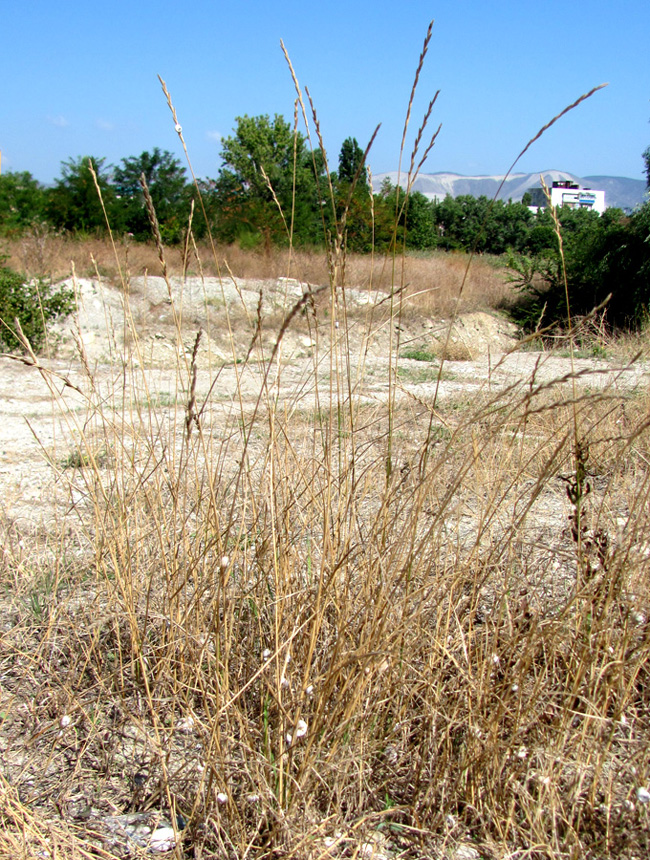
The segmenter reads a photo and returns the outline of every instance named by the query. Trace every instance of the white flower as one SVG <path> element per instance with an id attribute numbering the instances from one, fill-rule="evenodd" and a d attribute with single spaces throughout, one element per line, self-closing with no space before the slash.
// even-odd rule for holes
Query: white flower
<path id="1" fill-rule="evenodd" d="M 60 728 L 64 728 L 68 727 L 71 723 L 71 718 L 69 715 L 65 714 L 60 719 Z"/>
<path id="2" fill-rule="evenodd" d="M 396 747 L 392 744 L 388 744 L 384 752 L 385 759 L 392 765 L 394 765 L 398 762 L 399 758 L 399 753 Z"/>
<path id="3" fill-rule="evenodd" d="M 644 787 L 639 787 L 636 792 L 638 801 L 643 804 L 650 802 L 650 792 Z"/>
<path id="4" fill-rule="evenodd" d="M 247 802 L 252 803 L 258 803 L 260 800 L 260 796 L 257 794 L 248 794 L 246 798 Z"/>
<path id="5" fill-rule="evenodd" d="M 291 745 L 293 740 L 293 736 L 290 732 L 286 734 L 286 739 L 287 743 L 289 746 Z"/>
<path id="6" fill-rule="evenodd" d="M 267 660 L 271 655 L 271 650 L 267 648 L 263 650 L 262 655 L 262 659 Z"/>
<path id="7" fill-rule="evenodd" d="M 308 730 L 308 726 L 306 720 L 300 719 L 297 724 L 296 728 L 295 733 L 296 738 L 300 738 L 306 735 Z"/>
<path id="8" fill-rule="evenodd" d="M 519 689 L 519 685 L 517 684 L 513 684 L 511 687 L 511 691 L 513 692 L 517 692 Z"/>
<path id="9" fill-rule="evenodd" d="M 492 661 L 494 665 L 499 665 L 500 663 L 500 658 L 498 654 L 494 653 L 492 656 Z"/>
<path id="10" fill-rule="evenodd" d="M 152 833 L 147 845 L 150 852 L 155 853 L 165 853 L 170 851 L 175 847 L 176 841 L 176 837 L 172 826 L 161 826 Z"/>
<path id="11" fill-rule="evenodd" d="M 220 564 L 222 569 L 226 569 L 229 565 L 230 561 L 230 559 L 228 555 L 224 555 L 221 559 L 221 560 Z"/>
<path id="12" fill-rule="evenodd" d="M 312 696 L 314 692 L 314 688 L 311 684 L 307 686 L 305 691 L 307 695 Z"/>
<path id="13" fill-rule="evenodd" d="M 283 675 L 281 678 L 280 683 L 281 687 L 286 688 L 290 687 L 289 686 L 289 682 L 287 678 Z"/>
<path id="14" fill-rule="evenodd" d="M 219 792 L 216 796 L 216 799 L 218 803 L 223 805 L 223 804 L 227 803 L 228 799 L 228 798 L 227 794 L 223 792 Z"/>
<path id="15" fill-rule="evenodd" d="M 528 750 L 525 746 L 521 746 L 517 752 L 517 757 L 523 760 L 524 759 L 526 758 L 528 754 Z"/>
<path id="16" fill-rule="evenodd" d="M 176 725 L 176 729 L 184 734 L 188 734 L 192 732 L 194 727 L 194 720 L 192 716 L 188 716 L 177 721 Z"/>

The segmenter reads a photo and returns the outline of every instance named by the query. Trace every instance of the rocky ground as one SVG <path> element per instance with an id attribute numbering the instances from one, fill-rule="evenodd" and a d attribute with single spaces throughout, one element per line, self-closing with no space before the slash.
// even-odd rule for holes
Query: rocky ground
<path id="1" fill-rule="evenodd" d="M 207 397 L 227 414 L 235 400 L 253 409 L 264 381 L 263 361 L 272 355 L 284 319 L 299 302 L 307 286 L 286 278 L 271 282 L 225 280 L 171 279 L 172 294 L 161 277 L 135 279 L 127 302 L 121 290 L 85 278 L 75 282 L 79 300 L 79 315 L 56 325 L 51 337 L 50 356 L 39 357 L 39 367 L 16 356 L 3 356 L 0 377 L 0 487 L 4 517 L 12 522 L 35 525 L 48 509 L 48 488 L 55 484 L 57 471 L 75 454 L 75 436 L 81 433 L 90 373 L 97 385 L 114 384 L 121 376 L 125 360 L 139 370 L 150 401 L 162 409 L 174 406 L 188 391 L 178 391 L 178 366 L 188 371 L 198 330 L 202 331 L 197 352 L 196 399 L 200 402 Z M 387 399 L 390 348 L 402 355 L 396 397 L 439 403 L 532 380 L 536 386 L 576 373 L 590 388 L 612 386 L 632 390 L 648 384 L 650 371 L 644 363 L 626 364 L 590 358 L 571 359 L 565 355 L 519 348 L 515 326 L 496 314 L 475 312 L 461 317 L 450 327 L 448 321 L 409 314 L 391 331 L 386 293 L 348 289 L 345 294 L 346 334 L 356 393 L 362 402 L 379 403 Z M 279 400 L 295 401 L 298 390 L 303 409 L 314 405 L 314 356 L 342 335 L 343 327 L 313 326 L 307 313 L 299 311 L 283 334 L 271 377 L 276 383 Z M 330 378 L 330 362 L 318 359 L 316 371 L 322 384 Z M 240 362 L 248 352 L 260 319 L 262 323 L 245 369 Z M 439 356 L 447 357 L 441 374 Z M 341 296 L 338 316 L 344 316 Z"/>

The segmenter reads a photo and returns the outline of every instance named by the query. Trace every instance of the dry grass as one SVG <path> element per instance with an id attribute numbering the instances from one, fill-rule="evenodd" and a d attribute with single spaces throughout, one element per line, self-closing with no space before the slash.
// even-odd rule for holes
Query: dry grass
<path id="1" fill-rule="evenodd" d="M 470 838 L 486 857 L 641 856 L 646 850 L 646 809 L 635 793 L 648 783 L 649 552 L 647 398 L 582 376 L 575 395 L 567 379 L 524 378 L 509 388 L 440 404 L 414 398 L 370 406 L 354 390 L 358 382 L 345 336 L 328 340 L 338 302 L 332 291 L 327 315 L 312 321 L 319 342 L 308 387 L 284 386 L 282 364 L 239 365 L 241 385 L 226 413 L 220 397 L 197 394 L 191 354 L 177 362 L 177 406 L 142 406 L 150 377 L 124 354 L 124 370 L 111 380 L 86 371 L 84 410 L 65 414 L 79 441 L 76 458 L 56 470 L 70 509 L 60 527 L 24 547 L 10 522 L 3 523 L 2 727 L 4 754 L 2 851 L 34 856 L 55 845 L 67 856 L 88 856 L 94 843 L 113 854 L 117 846 L 92 836 L 110 813 L 151 809 L 187 820 L 182 844 L 198 857 L 353 857 L 364 843 L 402 857 L 437 857 Z M 575 405 L 586 474 L 577 474 L 571 420 Z M 257 378 L 258 398 L 243 384 L 246 373 Z M 54 405 L 60 397 L 60 380 L 51 378 Z"/>
<path id="2" fill-rule="evenodd" d="M 31 275 L 47 275 L 57 280 L 69 277 L 72 266 L 80 277 L 95 277 L 97 272 L 110 283 L 120 284 L 120 277 L 112 247 L 107 239 L 75 239 L 50 233 L 45 229 L 36 229 L 20 239 L 5 240 L 2 250 L 9 255 L 8 265 Z M 225 276 L 231 273 L 237 278 L 266 280 L 289 276 L 314 285 L 328 284 L 330 276 L 328 261 L 323 251 L 293 251 L 290 259 L 288 250 L 274 248 L 270 252 L 244 251 L 237 246 L 219 247 L 216 264 L 207 245 L 199 245 L 201 267 L 193 257 L 185 271 L 188 275 Z M 407 254 L 400 263 L 401 275 L 409 300 L 405 307 L 405 312 L 446 318 L 454 314 L 459 288 L 467 270 L 468 256 L 462 253 L 431 252 Z M 472 261 L 459 310 L 493 309 L 503 307 L 513 298 L 513 288 L 507 281 L 505 269 L 500 260 L 480 257 Z M 346 258 L 345 279 L 346 285 L 390 291 L 394 277 L 391 257 L 350 254 Z M 133 276 L 159 272 L 158 253 L 154 244 L 131 243 L 119 245 L 121 265 Z M 167 249 L 166 257 L 170 275 L 182 275 L 184 270 L 181 249 Z"/>
<path id="3" fill-rule="evenodd" d="M 237 335 L 226 312 L 212 323 L 229 333 L 237 357 L 233 387 L 223 391 L 220 367 L 213 368 L 210 391 L 199 390 L 195 361 L 200 341 L 188 352 L 178 323 L 171 405 L 157 403 L 139 351 L 139 331 L 127 314 L 128 346 L 104 375 L 79 357 L 83 406 L 67 408 L 60 378 L 39 366 L 76 447 L 65 465 L 52 458 L 58 501 L 67 503 L 65 516 L 30 536 L 3 520 L 0 697 L 3 762 L 0 854 L 7 856 L 119 856 L 121 848 L 105 831 L 117 814 L 151 811 L 183 824 L 175 855 L 202 858 L 458 857 L 521 858 L 636 857 L 648 855 L 650 604 L 648 392 L 630 389 L 622 372 L 545 374 L 543 357 L 505 387 L 490 378 L 479 392 L 446 400 L 405 392 L 398 384 L 399 337 L 391 343 L 381 396 L 365 397 L 363 353 L 346 316 L 339 282 L 318 276 L 309 255 L 282 273 L 327 286 L 316 303 L 308 292 L 277 328 L 279 341 L 300 317 L 314 335 L 312 364 L 297 382 L 279 347 L 270 356 L 259 348 L 262 314 L 250 319 L 250 350 L 237 352 Z M 398 330 L 406 287 L 418 293 L 426 313 L 436 313 L 429 261 L 407 258 L 405 274 L 391 285 L 389 331 Z M 154 252 L 133 248 L 128 270 L 155 269 Z M 346 283 L 363 284 L 363 270 L 346 260 Z M 444 301 L 454 301 L 451 277 Z"/>

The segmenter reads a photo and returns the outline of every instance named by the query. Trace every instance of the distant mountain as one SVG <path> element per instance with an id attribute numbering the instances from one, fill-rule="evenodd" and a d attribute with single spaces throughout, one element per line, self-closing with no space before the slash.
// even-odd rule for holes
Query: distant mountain
<path id="1" fill-rule="evenodd" d="M 642 203 L 647 199 L 645 181 L 622 177 L 600 176 L 589 176 L 582 179 L 585 185 L 605 191 L 605 200 L 608 207 L 614 206 L 627 210 L 632 210 Z"/>
<path id="2" fill-rule="evenodd" d="M 606 191 L 605 199 L 607 207 L 619 207 L 623 209 L 630 210 L 643 203 L 646 196 L 646 185 L 644 181 L 623 177 L 597 176 L 579 177 L 564 171 L 546 170 L 542 174 L 549 187 L 553 181 L 570 180 L 578 183 L 583 187 Z M 418 191 L 427 197 L 442 199 L 448 194 L 454 197 L 465 195 L 494 197 L 504 177 L 500 175 L 482 176 L 467 176 L 442 172 L 433 174 L 420 174 L 413 185 L 413 190 Z M 498 195 L 498 199 L 520 201 L 525 191 L 540 184 L 540 173 L 510 174 Z M 384 179 L 388 178 L 395 185 L 397 181 L 397 172 L 390 172 L 373 176 L 373 189 L 378 191 Z M 403 176 L 400 184 L 404 186 L 407 179 Z"/>

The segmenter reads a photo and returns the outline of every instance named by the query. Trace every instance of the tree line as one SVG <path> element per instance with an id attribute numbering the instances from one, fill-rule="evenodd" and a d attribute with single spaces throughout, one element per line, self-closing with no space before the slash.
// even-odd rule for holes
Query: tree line
<path id="1" fill-rule="evenodd" d="M 209 231 L 216 240 L 252 249 L 283 245 L 318 247 L 337 240 L 352 252 L 383 251 L 395 247 L 416 251 L 466 251 L 505 256 L 522 290 L 522 304 L 531 320 L 546 306 L 546 314 L 560 314 L 562 267 L 552 215 L 548 209 L 534 214 L 524 203 L 468 196 L 431 200 L 416 191 L 409 194 L 385 181 L 378 192 L 373 193 L 365 166 L 365 154 L 352 136 L 341 145 L 337 170 L 331 172 L 321 149 L 312 150 L 307 139 L 281 116 L 238 117 L 233 134 L 222 141 L 222 166 L 215 178 L 191 183 L 181 162 L 170 153 L 156 148 L 109 166 L 103 158 L 87 157 L 63 161 L 60 174 L 52 186 L 44 187 L 26 171 L 0 175 L 0 235 L 16 235 L 44 221 L 54 229 L 82 236 L 105 232 L 107 218 L 115 234 L 130 234 L 137 242 L 151 239 L 151 224 L 141 181 L 145 182 L 165 244 L 181 243 L 190 225 L 199 240 Z M 577 313 L 584 312 L 613 292 L 611 317 L 616 324 L 637 320 L 646 313 L 650 296 L 650 203 L 630 215 L 610 208 L 601 216 L 588 210 L 559 210 L 564 246 L 564 261 Z M 643 155 L 650 185 L 650 147 Z"/>
<path id="2" fill-rule="evenodd" d="M 363 152 L 354 138 L 347 139 L 340 150 L 338 171 L 328 174 L 320 149 L 312 153 L 280 116 L 272 122 L 266 117 L 240 118 L 235 136 L 223 140 L 223 166 L 216 179 L 198 180 L 200 197 L 179 160 L 170 153 L 156 148 L 139 156 L 124 158 L 119 166 L 108 166 L 104 158 L 81 157 L 63 162 L 60 176 L 51 187 L 44 187 L 27 172 L 10 172 L 0 176 L 0 235 L 18 235 L 36 224 L 46 223 L 54 229 L 82 236 L 106 232 L 107 218 L 115 234 L 131 234 L 136 241 L 151 240 L 151 226 L 140 178 L 144 176 L 165 244 L 181 242 L 190 222 L 191 201 L 195 201 L 192 228 L 198 239 L 209 229 L 217 240 L 249 248 L 288 244 L 290 235 L 295 246 L 323 246 L 336 232 L 346 211 L 344 237 L 347 249 L 361 253 L 388 248 L 393 242 L 410 250 L 469 250 L 498 255 L 508 251 L 531 252 L 552 242 L 551 218 L 533 215 L 526 205 L 467 195 L 435 202 L 416 191 L 409 194 L 385 181 L 378 193 L 372 193 L 363 164 Z"/>
<path id="3" fill-rule="evenodd" d="M 290 236 L 295 245 L 321 246 L 341 228 L 342 214 L 346 213 L 343 238 L 351 251 L 383 250 L 393 242 L 412 250 L 466 250 L 499 255 L 511 251 L 531 254 L 554 243 L 551 219 L 543 213 L 536 217 L 526 205 L 468 195 L 436 201 L 412 191 L 406 202 L 404 191 L 385 181 L 378 193 L 372 193 L 364 165 L 364 154 L 355 138 L 345 140 L 339 153 L 337 170 L 330 173 L 321 149 L 311 150 L 305 137 L 278 114 L 272 120 L 269 116 L 239 117 L 233 134 L 222 141 L 222 166 L 215 179 L 200 180 L 195 188 L 178 158 L 157 148 L 123 159 L 119 165 L 109 166 L 102 157 L 80 157 L 62 162 L 60 175 L 51 187 L 44 187 L 27 172 L 0 175 L 0 233 L 17 235 L 34 224 L 45 222 L 57 230 L 83 235 L 105 231 L 107 217 L 114 234 L 130 233 L 138 242 L 151 239 L 151 227 L 141 183 L 143 176 L 153 202 L 164 242 L 172 244 L 182 241 L 194 199 L 193 232 L 200 238 L 209 228 L 217 240 L 251 247 L 286 244 Z"/>

